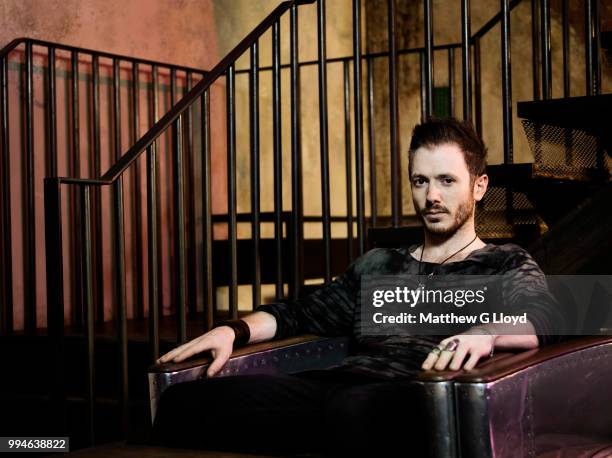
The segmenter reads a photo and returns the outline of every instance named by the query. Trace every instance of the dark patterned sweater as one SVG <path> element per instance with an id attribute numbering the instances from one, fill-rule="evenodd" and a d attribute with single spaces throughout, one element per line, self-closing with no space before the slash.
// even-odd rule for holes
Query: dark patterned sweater
<path id="1" fill-rule="evenodd" d="M 360 334 L 360 313 L 361 275 L 382 275 L 419 274 L 419 261 L 411 255 L 418 245 L 408 247 L 372 249 L 353 262 L 344 273 L 306 297 L 295 301 L 261 305 L 255 309 L 272 314 L 276 318 L 277 328 L 274 340 L 305 333 L 311 333 L 326 336 L 351 336 L 350 354 L 340 365 L 330 369 L 358 373 L 385 379 L 412 378 L 419 374 L 421 364 L 434 346 L 447 336 L 365 336 Z M 428 273 L 436 266 L 436 275 L 453 274 L 485 275 L 504 274 L 508 283 L 504 287 L 504 301 L 519 311 L 524 311 L 535 329 L 541 346 L 554 339 L 555 325 L 561 318 L 556 302 L 548 290 L 545 277 L 538 265 L 525 250 L 514 244 L 497 245 L 488 244 L 480 249 L 472 251 L 464 260 L 439 265 L 423 262 L 423 266 Z M 528 302 L 528 307 L 520 306 Z"/>

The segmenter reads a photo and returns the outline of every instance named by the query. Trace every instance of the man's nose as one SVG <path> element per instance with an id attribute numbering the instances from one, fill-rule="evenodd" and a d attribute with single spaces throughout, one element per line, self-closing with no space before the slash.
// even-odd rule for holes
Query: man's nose
<path id="1" fill-rule="evenodd" d="M 439 202 L 441 201 L 440 194 L 438 187 L 434 184 L 433 183 L 429 183 L 427 190 L 426 198 L 428 202 L 435 203 Z"/>

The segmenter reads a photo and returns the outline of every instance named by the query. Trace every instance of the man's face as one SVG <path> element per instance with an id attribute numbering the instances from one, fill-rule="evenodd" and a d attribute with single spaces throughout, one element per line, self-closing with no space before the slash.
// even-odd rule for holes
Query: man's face
<path id="1" fill-rule="evenodd" d="M 474 205 L 482 196 L 470 179 L 470 175 L 462 152 L 456 144 L 444 144 L 431 147 L 421 147 L 414 152 L 411 165 L 411 185 L 414 207 L 426 230 L 433 234 L 450 237 L 460 228 L 467 223 L 473 224 Z"/>

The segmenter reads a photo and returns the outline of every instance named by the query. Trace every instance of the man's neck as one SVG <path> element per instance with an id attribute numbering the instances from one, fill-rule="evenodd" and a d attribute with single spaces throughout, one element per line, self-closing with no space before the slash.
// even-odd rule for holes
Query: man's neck
<path id="1" fill-rule="evenodd" d="M 441 262 L 458 251 L 462 250 L 446 262 L 455 262 L 463 259 L 468 256 L 471 252 L 486 245 L 483 241 L 477 238 L 473 222 L 471 224 L 467 223 L 460 228 L 450 237 L 442 236 L 425 231 L 424 236 L 425 243 L 424 246 L 423 261 L 437 263 Z"/>

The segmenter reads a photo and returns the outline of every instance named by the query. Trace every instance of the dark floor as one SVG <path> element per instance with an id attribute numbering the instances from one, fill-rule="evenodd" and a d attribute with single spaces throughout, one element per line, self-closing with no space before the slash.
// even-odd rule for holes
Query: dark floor
<path id="1" fill-rule="evenodd" d="M 237 453 L 218 451 L 208 451 L 185 449 L 169 448 L 127 444 L 124 442 L 118 442 L 84 449 L 69 453 L 76 457 L 106 458 L 110 457 L 127 458 L 155 458 L 170 457 L 193 458 L 197 457 L 222 458 L 272 458 L 268 455 L 259 455 L 243 453 Z M 306 457 L 309 455 L 302 455 L 301 456 Z"/>

